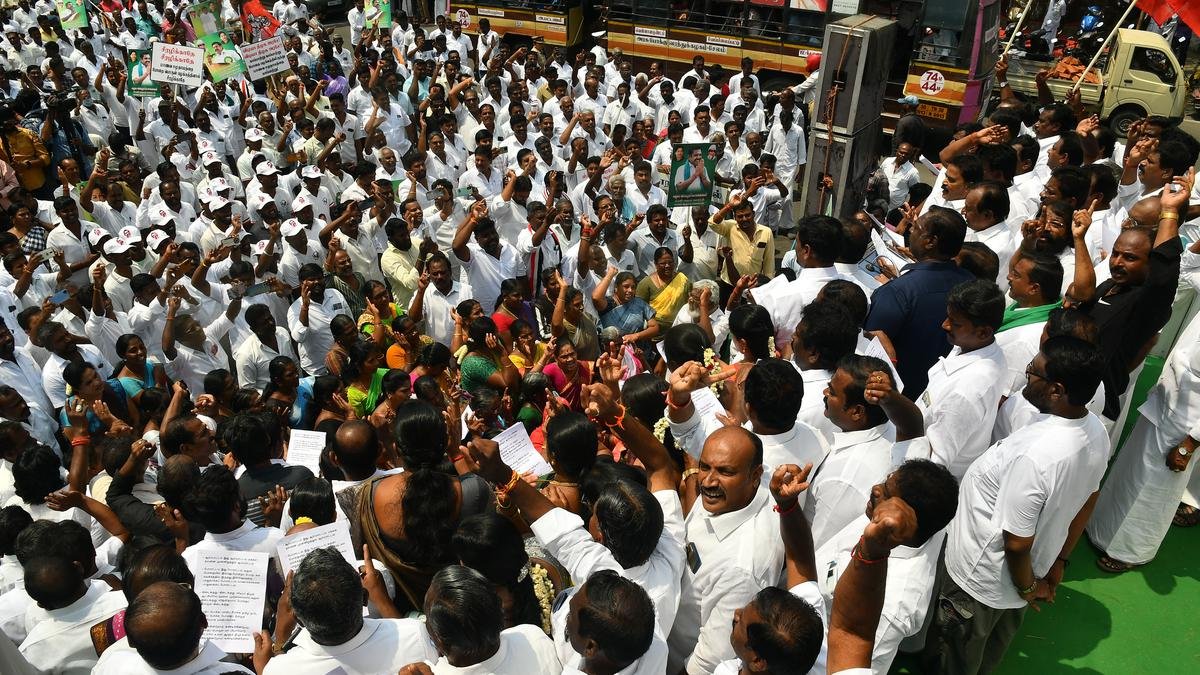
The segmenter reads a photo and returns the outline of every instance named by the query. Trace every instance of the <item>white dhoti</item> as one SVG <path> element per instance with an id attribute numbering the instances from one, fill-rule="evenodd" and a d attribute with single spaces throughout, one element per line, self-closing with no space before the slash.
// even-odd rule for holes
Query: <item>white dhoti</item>
<path id="1" fill-rule="evenodd" d="M 1166 467 L 1166 454 L 1180 442 L 1183 438 L 1168 438 L 1154 423 L 1141 416 L 1110 470 L 1108 478 L 1102 489 L 1093 514 L 1086 528 L 1091 541 L 1113 559 L 1130 564 L 1145 564 L 1154 558 L 1171 524 L 1182 495 L 1195 467 L 1193 460 L 1182 473 L 1172 471 Z"/>

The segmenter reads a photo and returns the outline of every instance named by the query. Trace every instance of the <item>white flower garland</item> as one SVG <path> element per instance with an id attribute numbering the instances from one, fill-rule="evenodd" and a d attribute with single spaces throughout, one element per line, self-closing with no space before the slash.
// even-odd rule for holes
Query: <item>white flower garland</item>
<path id="1" fill-rule="evenodd" d="M 773 335 L 768 337 L 768 358 L 777 358 L 778 354 L 776 350 L 775 341 Z"/>
<path id="2" fill-rule="evenodd" d="M 547 572 L 540 563 L 534 563 L 528 567 L 533 583 L 535 595 L 539 603 L 543 631 L 550 635 L 551 631 L 551 616 L 554 599 L 554 591 L 552 583 Z"/>
<path id="3" fill-rule="evenodd" d="M 664 416 L 657 420 L 653 428 L 653 434 L 660 443 L 665 443 L 665 435 L 669 428 L 669 418 L 664 414 Z"/>
<path id="4" fill-rule="evenodd" d="M 721 371 L 722 365 L 716 360 L 713 348 L 706 348 L 703 354 L 703 363 L 710 373 L 715 375 Z M 714 394 L 719 395 L 721 388 L 721 383 L 717 382 L 708 387 Z"/>

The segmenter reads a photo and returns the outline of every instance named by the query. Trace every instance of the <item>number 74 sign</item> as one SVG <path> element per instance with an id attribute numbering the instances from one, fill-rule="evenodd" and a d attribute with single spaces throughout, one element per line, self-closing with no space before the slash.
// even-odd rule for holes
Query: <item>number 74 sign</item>
<path id="1" fill-rule="evenodd" d="M 920 90 L 924 93 L 931 95 L 935 95 L 941 92 L 945 86 L 945 77 L 939 70 L 927 70 L 921 75 L 920 82 Z"/>

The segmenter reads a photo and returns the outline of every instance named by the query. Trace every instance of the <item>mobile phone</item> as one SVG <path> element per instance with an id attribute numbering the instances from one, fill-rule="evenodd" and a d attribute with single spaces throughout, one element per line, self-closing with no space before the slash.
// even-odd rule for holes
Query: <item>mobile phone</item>
<path id="1" fill-rule="evenodd" d="M 270 283 L 263 282 L 254 284 L 248 287 L 242 297 L 246 298 L 264 294 L 271 292 L 273 289 Z"/>
<path id="2" fill-rule="evenodd" d="M 70 298 L 70 292 L 65 289 L 57 292 L 50 296 L 49 301 L 55 305 L 60 305 Z"/>
<path id="3" fill-rule="evenodd" d="M 238 237 L 224 237 L 219 243 L 217 247 L 218 249 L 223 248 L 235 248 L 239 246 L 241 239 Z"/>
<path id="4" fill-rule="evenodd" d="M 462 199 L 471 198 L 472 196 L 472 191 L 470 187 L 460 187 L 455 189 L 455 196 Z"/>

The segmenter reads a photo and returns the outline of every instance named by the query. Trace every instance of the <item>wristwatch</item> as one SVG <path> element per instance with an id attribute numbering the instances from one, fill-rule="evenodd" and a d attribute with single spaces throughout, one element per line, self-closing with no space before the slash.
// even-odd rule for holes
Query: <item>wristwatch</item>
<path id="1" fill-rule="evenodd" d="M 1179 455 L 1183 457 L 1187 457 L 1191 454 L 1186 448 L 1182 446 L 1178 446 L 1176 449 Z"/>

